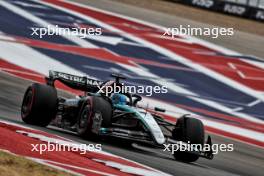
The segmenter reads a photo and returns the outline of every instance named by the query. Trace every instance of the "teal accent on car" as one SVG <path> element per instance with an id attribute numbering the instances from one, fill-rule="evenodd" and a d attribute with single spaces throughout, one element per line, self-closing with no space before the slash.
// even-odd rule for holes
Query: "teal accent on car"
<path id="1" fill-rule="evenodd" d="M 130 112 L 135 114 L 135 118 L 136 116 L 138 119 L 142 119 L 145 117 L 141 117 L 143 116 L 138 112 L 138 110 L 133 107 L 126 105 L 121 105 L 115 104 L 117 105 L 113 105 L 114 107 L 115 108 L 123 111 Z M 143 119 L 142 121 L 143 123 L 146 128 L 149 129 L 148 123 L 147 125 Z"/>
<path id="2" fill-rule="evenodd" d="M 105 134 L 103 133 L 107 133 L 107 129 L 105 128 L 100 128 L 100 133 Z"/>

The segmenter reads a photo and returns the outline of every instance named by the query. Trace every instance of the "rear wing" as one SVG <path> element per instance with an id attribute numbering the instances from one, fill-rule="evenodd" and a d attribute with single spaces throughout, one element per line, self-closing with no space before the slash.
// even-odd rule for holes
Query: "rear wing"
<path id="1" fill-rule="evenodd" d="M 78 76 L 65 73 L 51 70 L 49 72 L 49 76 L 45 78 L 47 84 L 54 87 L 55 86 L 54 84 L 56 80 L 60 81 L 61 82 L 67 86 L 74 89 L 81 90 L 87 92 L 97 92 L 99 89 L 99 85 L 100 87 L 103 83 L 102 81 L 94 79 L 89 78 L 86 76 Z"/>

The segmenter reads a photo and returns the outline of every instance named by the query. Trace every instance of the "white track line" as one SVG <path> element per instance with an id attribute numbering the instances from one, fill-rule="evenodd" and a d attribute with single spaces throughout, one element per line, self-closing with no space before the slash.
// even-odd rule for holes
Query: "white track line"
<path id="1" fill-rule="evenodd" d="M 64 64 L 49 57 L 23 44 L 17 43 L 12 43 L 8 42 L 0 41 L 0 58 L 14 64 L 37 72 L 44 75 L 48 75 L 50 69 L 51 70 L 55 70 L 68 73 L 80 75 L 85 75 L 85 74 Z"/>
<path id="2" fill-rule="evenodd" d="M 229 62 L 228 64 L 230 68 L 231 68 L 235 71 L 236 71 L 239 76 L 244 79 L 253 80 L 260 81 L 264 81 L 264 78 L 262 77 L 254 77 L 246 76 L 244 71 L 244 74 L 243 71 L 239 70 L 235 65 L 235 64 Z M 244 66 L 243 66 L 244 68 L 246 67 Z M 248 68 L 247 66 L 246 68 Z"/>
<path id="3" fill-rule="evenodd" d="M 43 78 L 44 76 L 40 74 L 31 73 L 23 71 L 16 70 L 14 69 L 10 69 L 2 67 L 0 67 L 0 70 L 3 71 L 7 72 L 18 73 L 27 75 L 36 77 Z"/>
<path id="4" fill-rule="evenodd" d="M 55 30 L 56 28 L 55 26 L 39 18 L 24 10 L 16 6 L 11 4 L 4 1 L 0 1 L 0 5 L 4 7 L 12 12 L 21 16 L 28 20 L 40 25 L 40 26 L 47 27 L 49 26 L 50 28 Z M 72 42 L 77 44 L 80 46 L 90 48 L 97 48 L 96 46 L 87 41 L 73 35 L 67 35 L 62 33 L 61 35 L 65 38 Z"/>
<path id="5" fill-rule="evenodd" d="M 260 103 L 262 101 L 258 100 L 255 100 L 257 101 L 254 101 L 248 104 L 249 107 L 255 106 L 255 105 Z"/>
<path id="6" fill-rule="evenodd" d="M 48 137 L 44 135 L 40 134 L 36 134 L 32 132 L 29 132 L 21 130 L 18 130 L 15 132 L 26 135 L 29 137 L 33 138 L 38 139 L 44 142 L 48 142 L 57 144 L 69 146 L 74 146 L 76 149 L 76 143 L 79 147 L 81 143 L 73 141 L 66 141 L 58 139 L 52 137 Z M 167 174 L 163 172 L 157 170 L 153 168 L 149 167 L 145 165 L 140 164 L 131 160 L 129 160 L 120 156 L 112 154 L 111 153 L 100 150 L 94 150 L 93 152 L 101 154 L 112 157 L 116 157 L 116 158 L 124 160 L 135 163 L 137 165 L 139 165 L 143 167 L 146 172 L 149 170 L 147 170 L 148 168 L 151 172 L 153 176 L 156 171 L 156 175 L 165 176 L 170 176 L 170 174 Z M 123 167 L 125 169 L 126 167 L 127 165 L 127 168 L 131 168 L 131 166 L 120 163 Z M 123 172 L 125 173 L 125 170 Z M 84 148 L 79 148 L 82 149 Z M 135 174 L 137 173 L 132 173 Z"/>
<path id="7" fill-rule="evenodd" d="M 71 170 L 63 168 L 66 167 L 79 170 L 83 171 L 92 172 L 92 173 L 106 176 L 118 176 L 113 174 L 108 173 L 95 170 L 84 168 L 80 167 L 67 164 L 56 162 L 51 160 L 47 160 L 35 158 L 33 158 L 27 157 L 35 161 L 52 167 L 63 170 L 67 172 L 72 172 Z M 65 166 L 64 167 L 60 167 L 56 165 Z M 76 172 L 72 173 L 75 174 L 76 174 Z M 79 174 L 77 175 L 81 175 L 83 174 Z M 54 163 L 55 165 L 53 165 Z M 52 164 L 49 164 L 50 163 Z"/>

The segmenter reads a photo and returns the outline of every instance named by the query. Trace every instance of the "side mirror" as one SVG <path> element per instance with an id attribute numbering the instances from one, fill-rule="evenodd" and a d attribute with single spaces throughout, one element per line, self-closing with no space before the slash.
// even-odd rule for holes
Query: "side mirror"
<path id="1" fill-rule="evenodd" d="M 135 106 L 136 106 L 138 102 L 142 100 L 142 97 L 141 96 L 136 94 L 132 94 L 132 98 L 135 98 L 133 101 L 132 105 Z"/>
<path id="2" fill-rule="evenodd" d="M 165 112 L 166 110 L 161 108 L 155 107 L 154 110 L 160 112 Z"/>

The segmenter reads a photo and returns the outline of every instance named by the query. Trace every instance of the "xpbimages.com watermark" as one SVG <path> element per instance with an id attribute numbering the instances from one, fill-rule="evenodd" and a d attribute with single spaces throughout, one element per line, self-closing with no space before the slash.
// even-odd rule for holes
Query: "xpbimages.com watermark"
<path id="1" fill-rule="evenodd" d="M 52 152 L 56 151 L 60 152 L 67 151 L 76 152 L 80 152 L 80 154 L 86 154 L 87 152 L 91 152 L 102 151 L 102 149 L 101 144 L 83 144 L 67 143 L 63 144 L 59 143 L 55 143 L 47 142 L 49 143 L 37 144 L 31 144 L 31 151 L 33 152 L 37 152 L 40 154 L 42 154 L 46 152 Z"/>
<path id="2" fill-rule="evenodd" d="M 230 152 L 234 151 L 234 144 L 211 144 L 213 145 L 207 144 L 202 144 L 204 145 L 198 144 L 190 144 L 189 140 L 187 143 L 180 141 L 174 144 L 164 144 L 163 143 L 164 147 L 163 151 L 167 151 L 172 153 L 173 154 L 178 151 L 183 152 L 197 152 L 199 151 L 204 152 L 208 152 L 212 151 L 213 154 L 217 154 L 220 152 L 218 151 L 225 152 Z"/>
<path id="3" fill-rule="evenodd" d="M 234 29 L 232 28 L 215 27 L 211 28 L 206 27 L 200 28 L 202 27 L 192 27 L 189 25 L 181 25 L 178 27 L 168 28 L 164 28 L 165 32 L 164 30 L 163 36 L 167 36 L 173 38 L 183 35 L 194 36 L 207 36 L 213 38 L 217 38 L 220 36 L 233 36 L 234 34 Z"/>
<path id="4" fill-rule="evenodd" d="M 61 36 L 65 35 L 72 36 L 76 36 L 82 38 L 86 38 L 90 35 L 102 35 L 102 29 L 100 28 L 92 28 L 94 27 L 86 28 L 80 28 L 75 27 L 67 28 L 62 28 L 57 25 L 53 26 L 54 25 L 49 25 L 46 27 L 32 27 L 31 29 L 32 31 L 31 35 L 34 36 L 39 36 L 39 38 L 41 38 L 46 35 L 50 36 L 57 35 L 61 35 Z"/>
<path id="5" fill-rule="evenodd" d="M 116 93 L 120 93 L 124 94 L 128 93 L 135 94 L 144 94 L 147 96 L 151 96 L 154 94 L 164 94 L 168 93 L 168 88 L 165 86 L 150 86 L 136 85 L 138 86 L 130 85 L 124 85 L 122 82 L 121 85 L 116 85 L 116 84 L 108 86 L 97 86 L 99 90 L 98 93 L 103 93 L 107 95 L 115 94 Z"/>

